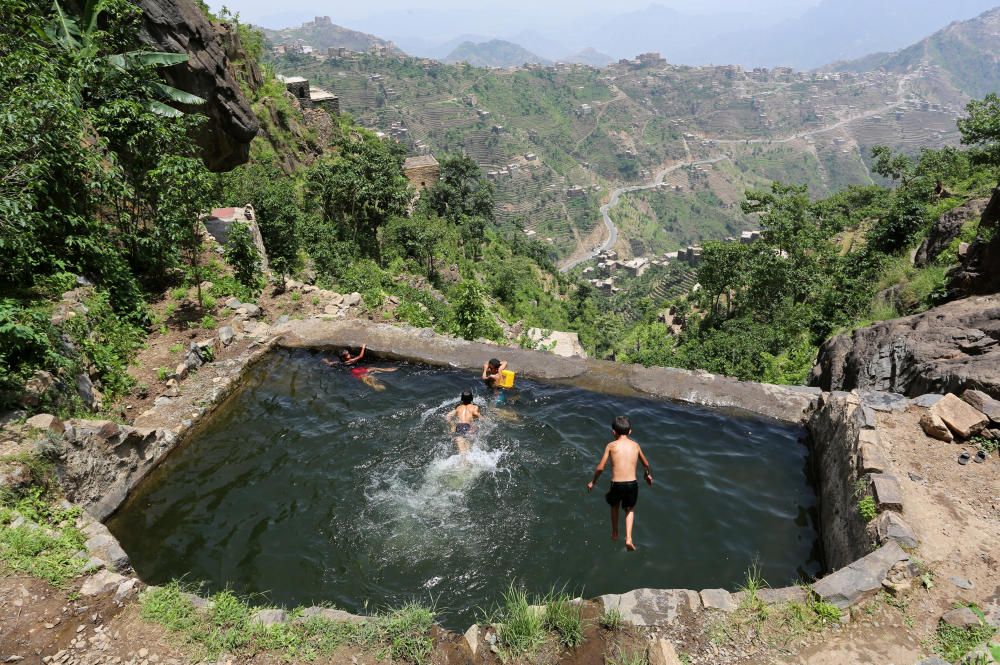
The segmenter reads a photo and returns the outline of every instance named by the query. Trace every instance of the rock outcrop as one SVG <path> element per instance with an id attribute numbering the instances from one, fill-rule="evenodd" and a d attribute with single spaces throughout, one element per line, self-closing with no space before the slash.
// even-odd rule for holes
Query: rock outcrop
<path id="1" fill-rule="evenodd" d="M 996 232 L 1000 223 L 1000 186 L 994 192 L 982 214 L 976 239 L 969 248 L 962 260 L 962 264 L 950 272 L 948 285 L 949 297 L 958 298 L 973 295 L 990 294 L 1000 292 L 1000 233 Z"/>
<path id="2" fill-rule="evenodd" d="M 882 322 L 830 339 L 822 346 L 809 383 L 826 391 L 862 389 L 889 391 L 911 396 L 927 393 L 962 392 L 966 389 L 976 389 L 994 397 L 1000 397 L 1000 294 L 954 301 L 920 314 Z"/>
<path id="3" fill-rule="evenodd" d="M 931 228 L 926 239 L 920 245 L 914 258 L 914 264 L 918 267 L 925 267 L 936 259 L 960 233 L 964 225 L 970 221 L 979 219 L 987 207 L 989 199 L 972 199 L 964 204 L 941 215 Z"/>
<path id="4" fill-rule="evenodd" d="M 152 49 L 189 55 L 189 62 L 162 69 L 169 85 L 206 99 L 206 104 L 185 109 L 202 113 L 208 118 L 198 138 L 207 168 L 218 171 L 227 170 L 246 162 L 249 156 L 249 144 L 258 132 L 259 124 L 242 92 L 234 74 L 227 49 L 232 53 L 239 50 L 236 36 L 230 33 L 226 26 L 211 23 L 192 0 L 138 0 L 143 16 L 140 39 Z"/>

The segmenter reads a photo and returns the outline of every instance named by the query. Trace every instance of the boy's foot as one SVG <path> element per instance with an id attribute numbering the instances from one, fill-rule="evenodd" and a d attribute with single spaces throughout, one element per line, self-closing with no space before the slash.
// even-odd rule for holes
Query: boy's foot
<path id="1" fill-rule="evenodd" d="M 619 534 L 617 531 L 613 531 L 611 535 L 611 540 L 616 542 L 619 538 Z"/>
<path id="2" fill-rule="evenodd" d="M 636 547 L 633 543 L 629 541 L 630 542 L 626 542 L 625 546 L 628 551 L 636 551 Z"/>

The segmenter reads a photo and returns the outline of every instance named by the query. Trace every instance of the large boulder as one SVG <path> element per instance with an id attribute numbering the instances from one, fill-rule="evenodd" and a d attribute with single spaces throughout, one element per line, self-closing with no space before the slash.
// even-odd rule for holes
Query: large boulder
<path id="1" fill-rule="evenodd" d="M 990 199 L 982 198 L 972 200 L 941 215 L 932 226 L 927 237 L 919 247 L 914 258 L 914 264 L 918 267 L 925 267 L 935 260 L 959 235 L 964 225 L 981 217 Z"/>
<path id="2" fill-rule="evenodd" d="M 1000 295 L 973 297 L 948 303 L 920 314 L 882 322 L 829 339 L 821 348 L 809 383 L 826 391 L 836 390 L 871 389 L 917 396 L 927 393 L 962 392 L 966 389 L 978 389 L 991 396 L 1000 397 Z"/>
<path id="3" fill-rule="evenodd" d="M 189 62 L 162 69 L 163 74 L 170 85 L 203 98 L 207 103 L 184 109 L 204 114 L 208 119 L 201 129 L 198 139 L 206 166 L 215 171 L 228 170 L 246 162 L 249 156 L 249 144 L 258 132 L 259 124 L 235 77 L 227 50 L 232 55 L 240 51 L 237 38 L 227 26 L 210 22 L 200 8 L 191 0 L 137 0 L 143 16 L 140 39 L 153 50 L 189 54 Z"/>
<path id="4" fill-rule="evenodd" d="M 954 395 L 949 393 L 941 400 L 931 407 L 929 412 L 939 417 L 956 436 L 963 439 L 967 439 L 981 431 L 989 422 L 988 418 L 982 413 Z"/>

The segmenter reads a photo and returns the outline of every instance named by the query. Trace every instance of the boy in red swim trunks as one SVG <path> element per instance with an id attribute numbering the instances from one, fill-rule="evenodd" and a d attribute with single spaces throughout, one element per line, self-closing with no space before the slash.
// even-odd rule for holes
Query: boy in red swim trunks
<path id="1" fill-rule="evenodd" d="M 636 475 L 637 464 L 640 460 L 644 467 L 644 476 L 647 484 L 652 485 L 652 476 L 649 463 L 636 442 L 629 438 L 632 430 L 629 419 L 620 415 L 613 420 L 612 429 L 615 439 L 606 446 L 604 453 L 596 468 L 592 481 L 587 485 L 588 493 L 592 490 L 610 457 L 612 465 L 612 484 L 605 498 L 611 507 L 612 540 L 617 541 L 619 534 L 618 520 L 620 507 L 625 510 L 626 539 L 625 544 L 627 550 L 632 551 L 636 549 L 632 539 L 632 532 L 634 520 L 634 509 L 637 502 L 638 486 Z"/>
<path id="2" fill-rule="evenodd" d="M 361 381 L 373 389 L 379 391 L 385 390 L 385 386 L 379 382 L 373 375 L 378 373 L 393 372 L 398 368 L 371 368 L 360 366 L 354 366 L 349 370 L 353 377 Z M 355 365 L 364 358 L 367 346 L 363 344 L 357 356 L 352 356 L 348 349 L 342 349 L 338 355 L 342 363 L 346 365 Z M 333 363 L 328 360 L 324 360 L 325 364 L 332 365 Z"/>

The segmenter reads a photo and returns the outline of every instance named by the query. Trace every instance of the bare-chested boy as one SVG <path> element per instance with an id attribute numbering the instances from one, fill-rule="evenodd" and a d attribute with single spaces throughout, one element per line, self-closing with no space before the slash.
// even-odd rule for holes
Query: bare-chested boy
<path id="1" fill-rule="evenodd" d="M 472 430 L 474 420 L 480 417 L 479 407 L 473 403 L 473 395 L 471 391 L 464 391 L 461 396 L 461 400 L 456 409 L 448 414 L 447 418 L 451 426 L 459 453 L 464 454 L 469 451 L 470 445 L 466 437 Z"/>
<path id="2" fill-rule="evenodd" d="M 619 506 L 625 510 L 626 539 L 625 544 L 627 550 L 632 551 L 636 550 L 632 537 L 634 518 L 634 509 L 637 501 L 638 487 L 636 476 L 636 468 L 639 461 L 643 464 L 645 481 L 651 486 L 653 480 L 649 463 L 636 442 L 629 438 L 632 430 L 629 419 L 623 416 L 617 416 L 613 422 L 611 428 L 616 439 L 608 444 L 596 469 L 592 480 L 587 486 L 589 493 L 597 481 L 610 457 L 612 465 L 612 484 L 605 497 L 611 509 L 612 541 L 619 538 Z"/>

